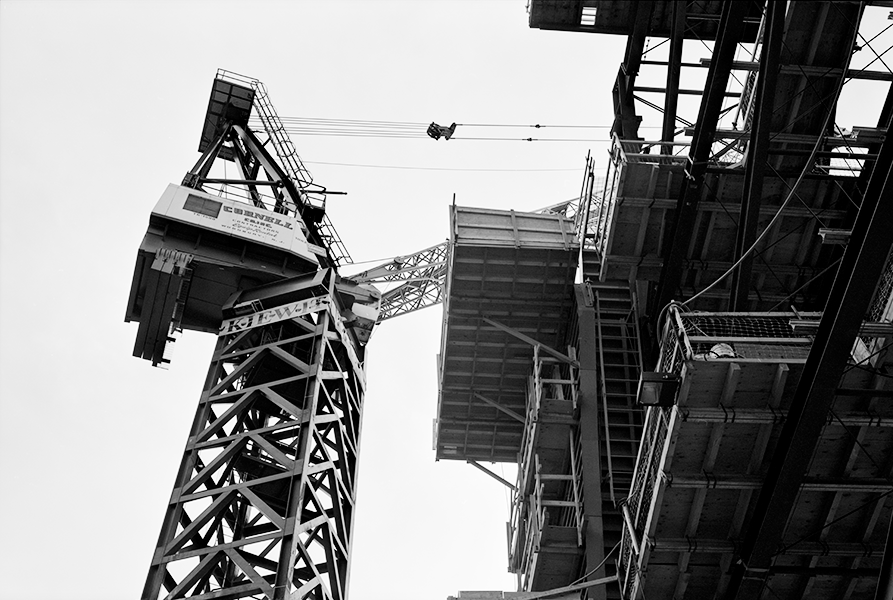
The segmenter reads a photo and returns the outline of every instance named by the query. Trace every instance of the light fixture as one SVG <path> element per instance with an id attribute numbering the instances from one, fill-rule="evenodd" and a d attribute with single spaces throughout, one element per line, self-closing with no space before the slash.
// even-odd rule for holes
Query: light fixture
<path id="1" fill-rule="evenodd" d="M 677 391 L 679 386 L 680 377 L 672 373 L 658 372 L 643 372 L 640 377 L 638 388 L 637 403 L 641 406 L 648 406 L 671 407 L 674 405 Z"/>
<path id="2" fill-rule="evenodd" d="M 262 303 L 258 300 L 253 300 L 245 302 L 233 306 L 233 313 L 237 316 L 243 316 L 259 312 L 264 309 Z"/>

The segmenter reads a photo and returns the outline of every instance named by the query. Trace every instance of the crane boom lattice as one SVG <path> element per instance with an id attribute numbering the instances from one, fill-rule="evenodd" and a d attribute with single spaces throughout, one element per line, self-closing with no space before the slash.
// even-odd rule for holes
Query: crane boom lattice
<path id="1" fill-rule="evenodd" d="M 443 302 L 446 273 L 449 260 L 449 244 L 445 242 L 409 255 L 398 257 L 388 262 L 358 274 L 350 278 L 360 283 L 397 283 L 396 287 L 387 290 L 382 293 L 379 322 L 388 319 Z"/>

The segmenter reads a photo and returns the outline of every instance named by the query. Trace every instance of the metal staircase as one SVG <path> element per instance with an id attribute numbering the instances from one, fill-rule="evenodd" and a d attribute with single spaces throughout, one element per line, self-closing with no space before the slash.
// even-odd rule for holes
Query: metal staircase
<path id="1" fill-rule="evenodd" d="M 596 332 L 599 378 L 600 428 L 600 446 L 602 489 L 602 507 L 605 553 L 610 552 L 621 539 L 623 525 L 620 505 L 630 491 L 642 430 L 643 410 L 636 405 L 637 387 L 642 364 L 634 295 L 626 282 L 593 283 L 592 290 L 596 313 Z"/>

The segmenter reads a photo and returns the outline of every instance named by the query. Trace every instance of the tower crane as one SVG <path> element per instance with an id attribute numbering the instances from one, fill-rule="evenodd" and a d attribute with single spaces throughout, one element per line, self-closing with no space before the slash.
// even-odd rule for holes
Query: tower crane
<path id="1" fill-rule="evenodd" d="M 350 279 L 339 275 L 338 269 L 351 259 L 325 211 L 325 188 L 313 182 L 285 132 L 262 82 L 220 70 L 215 77 L 199 147 L 201 156 L 179 185 L 169 185 L 151 213 L 148 230 L 139 248 L 125 320 L 139 322 L 134 354 L 162 366 L 170 362 L 165 350 L 182 329 L 215 333 L 217 341 L 141 595 L 145 599 L 235 599 L 242 598 L 344 600 L 348 589 L 358 457 L 365 386 L 364 350 L 375 322 L 440 302 L 448 257 L 446 243 L 386 263 Z M 221 161 L 235 163 L 237 177 L 222 177 L 212 168 Z M 253 109 L 260 116 L 264 131 L 254 131 L 247 126 Z M 396 283 L 396 287 L 382 294 L 372 282 Z"/>

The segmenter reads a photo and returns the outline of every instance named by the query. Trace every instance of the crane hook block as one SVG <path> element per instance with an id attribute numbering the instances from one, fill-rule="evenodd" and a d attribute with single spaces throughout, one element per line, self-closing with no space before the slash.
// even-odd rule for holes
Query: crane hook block
<path id="1" fill-rule="evenodd" d="M 457 124 L 453 122 L 449 127 L 437 125 L 436 123 L 432 122 L 427 129 L 427 135 L 436 140 L 437 140 L 443 137 L 447 140 L 450 140 L 455 131 Z"/>

